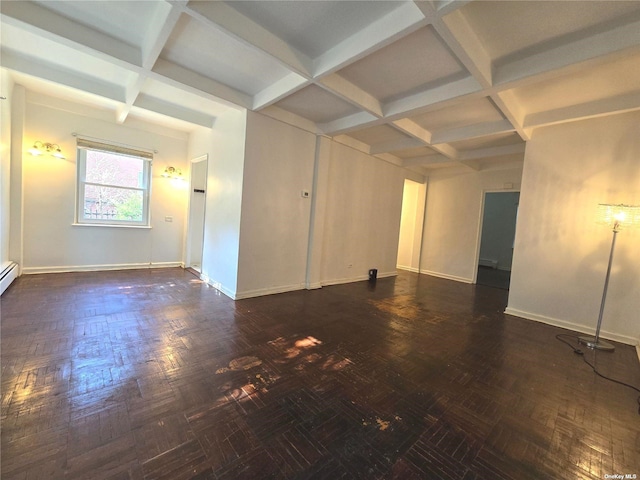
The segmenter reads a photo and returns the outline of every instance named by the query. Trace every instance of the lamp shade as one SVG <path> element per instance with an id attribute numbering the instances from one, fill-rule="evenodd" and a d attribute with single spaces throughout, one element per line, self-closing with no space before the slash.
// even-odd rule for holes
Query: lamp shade
<path id="1" fill-rule="evenodd" d="M 610 227 L 617 231 L 624 229 L 640 227 L 640 205 L 610 204 L 598 204 L 598 217 L 597 222 Z"/>

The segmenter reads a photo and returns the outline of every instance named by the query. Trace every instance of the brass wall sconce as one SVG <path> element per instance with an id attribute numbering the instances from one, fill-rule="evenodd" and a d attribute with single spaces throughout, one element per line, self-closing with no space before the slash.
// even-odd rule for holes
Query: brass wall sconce
<path id="1" fill-rule="evenodd" d="M 167 166 L 162 174 L 162 176 L 166 178 L 177 179 L 183 179 L 181 170 L 171 166 L 168 166 L 168 168 Z"/>
<path id="2" fill-rule="evenodd" d="M 39 156 L 44 154 L 48 154 L 60 159 L 65 159 L 64 155 L 62 154 L 60 146 L 57 144 L 52 144 L 52 143 L 36 141 L 33 146 L 28 152 L 35 156 Z"/>

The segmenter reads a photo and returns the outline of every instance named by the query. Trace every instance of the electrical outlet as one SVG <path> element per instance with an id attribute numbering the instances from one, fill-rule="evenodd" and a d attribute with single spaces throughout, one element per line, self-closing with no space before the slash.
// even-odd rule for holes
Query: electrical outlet
<path id="1" fill-rule="evenodd" d="M 310 192 L 306 190 L 302 190 L 301 193 L 301 197 L 304 198 L 309 198 L 310 196 Z"/>

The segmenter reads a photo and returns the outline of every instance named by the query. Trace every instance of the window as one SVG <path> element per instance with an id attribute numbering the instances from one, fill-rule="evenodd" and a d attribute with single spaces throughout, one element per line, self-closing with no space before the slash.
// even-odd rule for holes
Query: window
<path id="1" fill-rule="evenodd" d="M 151 161 L 153 157 L 151 153 L 78 138 L 78 176 L 76 220 L 78 224 L 118 225 L 149 226 L 149 207 L 150 173 Z"/>

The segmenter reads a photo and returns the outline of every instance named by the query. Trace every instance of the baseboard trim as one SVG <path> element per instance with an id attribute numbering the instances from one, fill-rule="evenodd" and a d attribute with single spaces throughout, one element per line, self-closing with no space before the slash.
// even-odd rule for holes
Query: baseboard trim
<path id="1" fill-rule="evenodd" d="M 272 287 L 260 289 L 249 290 L 241 292 L 237 292 L 234 299 L 238 300 L 257 297 L 268 295 L 277 294 L 300 290 L 305 289 L 305 283 L 297 284 L 276 287 Z"/>
<path id="2" fill-rule="evenodd" d="M 396 265 L 398 266 L 395 268 L 402 270 L 411 272 L 416 273 L 420 273 L 420 271 L 418 268 L 400 265 Z"/>
<path id="3" fill-rule="evenodd" d="M 338 285 L 357 282 L 364 281 L 369 279 L 368 274 L 366 275 L 362 275 L 355 277 L 350 277 L 346 278 L 323 281 L 321 285 L 326 286 Z M 378 272 L 377 279 L 390 277 L 397 276 L 397 271 L 393 270 L 395 271 L 389 272 Z"/>
<path id="4" fill-rule="evenodd" d="M 572 322 L 533 313 L 507 307 L 504 313 L 510 315 L 511 315 L 570 330 L 589 335 L 595 335 L 595 328 L 586 326 Z M 617 334 L 612 332 L 601 330 L 600 335 L 604 338 L 629 345 L 634 346 L 638 349 L 638 340 L 635 338 L 630 336 Z M 640 348 L 638 351 L 640 359 Z"/>
<path id="5" fill-rule="evenodd" d="M 199 278 L 206 284 L 211 287 L 217 290 L 226 296 L 232 299 L 232 300 L 236 300 L 236 292 L 229 289 L 225 287 L 220 283 L 212 280 L 206 275 L 201 273 Z"/>
<path id="6" fill-rule="evenodd" d="M 21 272 L 25 274 L 64 273 L 73 272 L 106 271 L 118 270 L 141 269 L 164 268 L 168 268 L 183 267 L 183 262 L 155 262 L 153 263 L 137 263 L 115 264 L 87 265 L 59 266 L 35 267 L 24 267 Z"/>
<path id="7" fill-rule="evenodd" d="M 469 284 L 473 284 L 473 279 L 462 277 L 451 275 L 433 271 L 421 269 L 419 273 L 441 278 L 460 282 Z"/>

